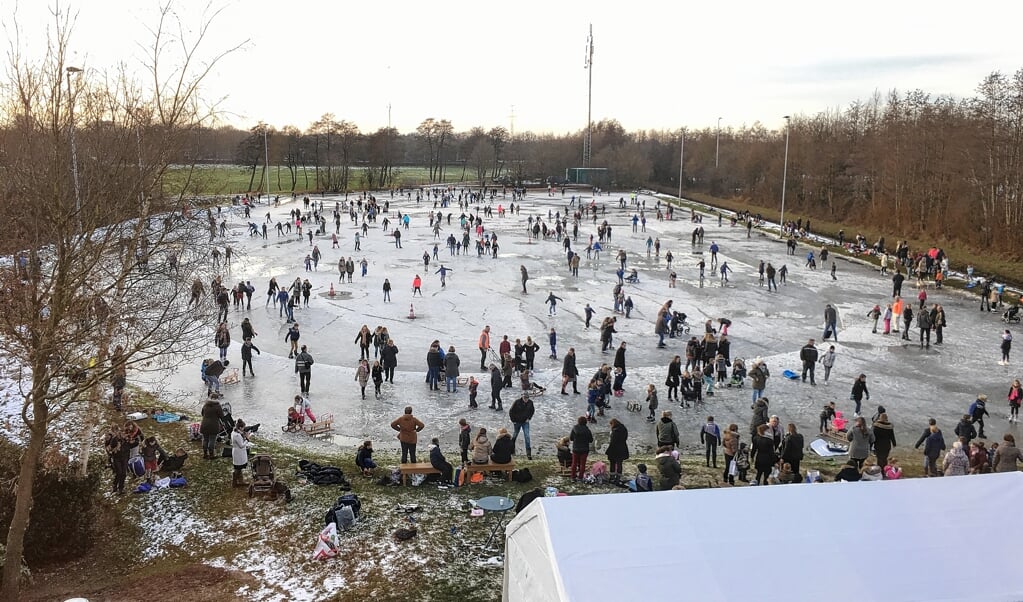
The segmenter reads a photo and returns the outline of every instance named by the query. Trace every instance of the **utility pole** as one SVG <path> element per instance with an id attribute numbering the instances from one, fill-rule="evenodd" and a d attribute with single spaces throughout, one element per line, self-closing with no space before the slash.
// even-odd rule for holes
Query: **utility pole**
<path id="1" fill-rule="evenodd" d="M 592 24 L 590 24 L 586 50 L 584 68 L 589 70 L 587 127 L 584 141 L 583 160 L 583 167 L 589 167 L 591 158 L 592 146 L 591 130 L 592 124 L 592 75 L 593 43 Z"/>
<path id="2" fill-rule="evenodd" d="M 681 131 L 680 161 L 679 182 L 679 188 L 678 197 L 680 204 L 682 200 L 683 167 L 684 165 L 684 151 L 685 131 L 684 127 Z"/>
<path id="3" fill-rule="evenodd" d="M 268 124 L 264 124 L 264 141 L 265 163 L 264 171 L 265 171 L 264 181 L 266 186 L 267 198 L 269 204 L 270 192 L 269 170 L 268 153 L 268 145 L 267 138 Z"/>
<path id="4" fill-rule="evenodd" d="M 509 116 L 510 120 L 510 138 L 514 138 L 514 134 L 515 106 L 511 104 L 511 112 Z"/>
<path id="5" fill-rule="evenodd" d="M 720 123 L 722 118 L 718 117 L 717 121 L 716 138 L 715 166 L 716 170 L 718 168 L 719 164 L 720 134 Z"/>
<path id="6" fill-rule="evenodd" d="M 783 170 L 783 178 L 781 200 L 780 227 L 780 237 L 784 238 L 785 220 L 784 222 L 785 206 L 786 180 L 787 176 L 787 160 L 789 144 L 790 122 L 790 116 L 786 115 L 784 118 L 786 122 L 785 144 Z"/>

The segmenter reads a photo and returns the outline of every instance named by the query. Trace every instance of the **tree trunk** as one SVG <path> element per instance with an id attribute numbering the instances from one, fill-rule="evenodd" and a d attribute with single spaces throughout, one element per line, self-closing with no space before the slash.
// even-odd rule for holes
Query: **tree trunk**
<path id="1" fill-rule="evenodd" d="M 79 451 L 78 455 L 79 465 L 77 473 L 79 477 L 86 477 L 88 473 L 88 466 L 93 438 L 95 429 L 99 422 L 101 405 L 100 400 L 100 384 L 98 380 L 89 391 L 86 403 L 86 414 L 79 443 Z M 107 359 L 110 337 L 106 337 L 98 349 L 97 368 L 103 367 Z"/>
<path id="2" fill-rule="evenodd" d="M 21 462 L 21 467 L 15 493 L 16 497 L 15 506 L 6 541 L 6 559 L 3 569 L 3 583 L 0 589 L 0 600 L 17 600 L 19 596 L 20 576 L 24 546 L 24 538 L 29 524 L 31 510 L 34 504 L 33 489 L 37 470 L 44 446 L 47 427 L 48 409 L 45 402 L 37 401 L 44 398 L 48 380 L 45 388 L 39 383 L 34 384 L 33 399 L 33 420 L 30 430 L 30 437 Z"/>
<path id="3" fill-rule="evenodd" d="M 248 187 L 248 191 L 251 192 L 253 189 L 253 184 L 258 163 L 258 162 L 253 164 L 252 169 L 250 175 L 250 183 Z"/>

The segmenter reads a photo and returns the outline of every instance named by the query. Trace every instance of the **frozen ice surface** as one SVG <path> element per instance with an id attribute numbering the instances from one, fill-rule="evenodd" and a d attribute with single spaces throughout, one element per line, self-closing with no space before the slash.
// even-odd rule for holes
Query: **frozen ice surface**
<path id="1" fill-rule="evenodd" d="M 334 413 L 338 453 L 353 454 L 356 442 L 373 438 L 378 448 L 398 447 L 390 423 L 409 404 L 426 424 L 419 447 L 424 460 L 430 436 L 439 436 L 448 458 L 457 458 L 457 420 L 464 416 L 474 428 L 512 428 L 506 413 L 520 384 L 503 392 L 505 413 L 489 410 L 489 375 L 480 372 L 476 341 L 484 325 L 490 325 L 494 348 L 506 333 L 512 341 L 530 335 L 539 345 L 534 380 L 549 389 L 536 400 L 536 415 L 531 424 L 533 453 L 553 454 L 553 445 L 586 410 L 585 395 L 559 395 L 562 359 L 569 346 L 576 349 L 581 391 L 602 362 L 612 363 L 613 354 L 601 355 L 598 325 L 611 312 L 617 249 L 627 250 L 629 266 L 639 269 L 641 283 L 624 287 L 636 305 L 630 319 L 619 318 L 614 344 L 628 341 L 626 392 L 594 429 L 603 452 L 609 417 L 618 417 L 628 428 L 634 450 L 654 444 L 653 425 L 646 423 L 645 386 L 657 385 L 661 409 L 673 409 L 684 443 L 693 446 L 706 415 L 713 414 L 719 424 L 737 423 L 745 437 L 750 415 L 750 389 L 723 389 L 707 400 L 706 410 L 684 410 L 666 402 L 666 366 L 674 354 L 684 355 L 685 339 L 668 339 L 668 349 L 657 350 L 652 321 L 666 299 L 690 316 L 693 334 L 702 334 L 705 319 L 730 318 L 731 357 L 765 358 L 772 374 L 767 387 L 771 412 L 813 438 L 821 406 L 833 400 L 850 418 L 854 410 L 849 395 L 853 380 L 860 372 L 867 374 L 871 399 L 862 409 L 868 417 L 883 403 L 898 432 L 900 448 L 909 447 L 933 415 L 950 437 L 956 421 L 979 392 L 989 396 L 988 436 L 997 437 L 1008 427 L 1006 393 L 1017 369 L 999 366 L 1000 313 L 981 313 L 975 298 L 955 291 L 928 289 L 929 301 L 943 304 L 948 318 L 944 345 L 920 349 L 915 327 L 909 343 L 896 335 L 871 334 L 867 310 L 890 301 L 891 281 L 874 270 L 840 259 L 834 281 L 827 265 L 814 272 L 804 268 L 806 246 L 789 256 L 775 234 L 764 234 L 704 218 L 705 244 L 691 246 L 689 211 L 676 211 L 674 221 L 656 221 L 654 196 L 642 195 L 648 220 L 645 232 L 631 232 L 632 208 L 618 209 L 619 192 L 598 198 L 614 231 L 598 261 L 585 259 L 586 239 L 597 231 L 591 219 L 583 219 L 574 249 L 583 254 L 579 277 L 570 276 L 561 242 L 527 240 L 527 216 L 565 210 L 571 195 L 549 197 L 545 191 L 528 193 L 519 215 L 497 218 L 496 205 L 508 206 L 512 196 L 496 197 L 494 218 L 484 219 L 486 229 L 499 235 L 499 256 L 450 255 L 443 242 L 450 232 L 458 235 L 458 204 L 439 210 L 453 215 L 436 240 L 427 222 L 434 203 L 402 200 L 377 192 L 379 201 L 390 200 L 390 221 L 398 210 L 411 214 L 411 229 L 402 231 L 401 250 L 376 222 L 354 252 L 355 224 L 342 214 L 340 249 L 331 249 L 332 221 L 327 235 L 314 238 L 323 255 L 317 272 L 304 272 L 303 259 L 312 250 L 307 237 L 278 237 L 271 223 L 267 240 L 248 236 L 240 208 L 225 208 L 231 233 L 217 245 L 230 244 L 237 252 L 226 285 L 249 279 L 256 288 L 251 311 L 230 311 L 232 367 L 240 367 L 240 321 L 251 318 L 262 354 L 254 358 L 256 377 L 222 388 L 237 417 L 264 424 L 261 434 L 303 442 L 306 436 L 278 431 L 299 384 L 283 338 L 288 326 L 273 306 L 265 307 L 268 278 L 275 275 L 281 286 L 307 276 L 315 287 L 310 308 L 294 312 L 314 360 L 310 400 L 315 413 Z M 400 351 L 394 385 L 385 384 L 383 399 L 373 399 L 371 382 L 364 401 L 353 376 L 360 348 L 352 341 L 362 325 L 387 327 Z M 837 306 L 840 317 L 836 364 L 827 387 L 818 364 L 816 387 L 782 378 L 783 369 L 799 371 L 798 350 L 812 337 L 821 348 L 824 304 Z M 425 356 L 432 340 L 457 348 L 463 374 L 479 378 L 479 410 L 468 410 L 468 392 L 430 392 L 425 383 Z M 146 377 L 166 392 L 187 397 L 197 411 L 204 393 L 197 358 L 185 369 Z M 720 257 L 734 270 L 724 288 L 708 266 L 706 286 L 698 287 L 696 261 L 715 240 L 721 247 Z M 789 268 L 787 283 L 776 294 L 758 286 L 756 268 L 760 259 Z M 341 256 L 355 259 L 354 283 L 338 283 L 336 264 Z M 664 254 L 672 250 L 679 286 L 669 290 Z M 273 225 L 302 202 L 289 200 L 271 209 Z M 558 334 L 558 360 L 548 359 L 548 332 L 553 326 Z M 550 290 L 563 299 L 555 316 L 549 316 L 544 300 Z M 646 237 L 661 238 L 660 259 L 646 256 Z M 589 302 L 597 311 L 591 329 L 583 330 L 583 308 Z M 424 296 L 413 299 L 411 283 L 416 274 L 422 275 Z M 438 243 L 440 256 L 424 269 L 422 255 Z M 916 304 L 917 287 L 909 280 L 902 288 L 907 301 Z M 384 277 L 393 284 L 392 303 L 381 302 Z M 435 273 L 441 263 L 452 269 L 444 289 Z M 528 294 L 521 294 L 519 265 L 529 271 Z M 264 222 L 267 206 L 254 207 L 251 222 Z M 644 404 L 641 414 L 624 411 L 630 399 Z M 367 277 L 360 277 L 358 264 L 364 256 L 370 264 Z M 338 197 L 323 197 L 328 217 Z M 211 327 L 209 357 L 216 356 Z M 338 296 L 325 296 L 332 282 Z M 417 318 L 408 319 L 411 302 Z"/>

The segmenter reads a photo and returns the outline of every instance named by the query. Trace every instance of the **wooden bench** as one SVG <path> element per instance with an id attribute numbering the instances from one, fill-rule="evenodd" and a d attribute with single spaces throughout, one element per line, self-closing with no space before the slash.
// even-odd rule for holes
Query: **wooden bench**
<path id="1" fill-rule="evenodd" d="M 441 474 L 440 471 L 433 467 L 431 463 L 427 462 L 420 462 L 416 463 L 409 463 L 399 464 L 399 469 L 402 479 L 402 485 L 407 484 L 407 476 L 410 474 Z"/>
<path id="2" fill-rule="evenodd" d="M 511 481 L 512 476 L 512 472 L 515 468 L 515 462 L 513 459 L 511 462 L 503 464 L 496 464 L 492 462 L 485 464 L 478 464 L 470 463 L 463 466 L 463 470 L 467 471 L 468 473 L 496 471 L 499 472 L 506 472 L 508 481 Z M 466 483 L 470 482 L 467 478 Z"/>
<path id="3" fill-rule="evenodd" d="M 302 431 L 311 436 L 328 435 L 333 431 L 333 414 L 326 414 L 320 416 L 318 421 L 314 423 L 310 421 L 305 422 L 302 426 Z"/>

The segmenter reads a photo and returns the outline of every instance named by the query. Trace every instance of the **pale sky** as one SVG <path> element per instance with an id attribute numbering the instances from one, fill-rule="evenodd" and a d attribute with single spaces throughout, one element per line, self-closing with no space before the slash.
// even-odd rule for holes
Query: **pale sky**
<path id="1" fill-rule="evenodd" d="M 588 26 L 594 26 L 593 120 L 616 117 L 627 130 L 693 128 L 741 126 L 759 121 L 769 128 L 781 127 L 782 117 L 844 107 L 877 91 L 922 89 L 933 94 L 971 95 L 982 78 L 996 69 L 1009 75 L 1023 67 L 1023 48 L 1018 35 L 1023 2 L 980 0 L 974 2 L 870 0 L 855 2 L 725 0 L 698 2 L 517 1 L 504 3 L 454 0 L 415 1 L 381 0 L 238 0 L 213 4 L 223 8 L 206 46 L 207 56 L 248 39 L 245 48 L 222 60 L 204 87 L 207 98 L 226 97 L 221 106 L 224 121 L 243 128 L 263 120 L 275 126 L 293 125 L 303 129 L 327 111 L 370 132 L 390 122 L 402 132 L 412 131 L 424 118 L 449 119 L 457 131 L 501 125 L 509 129 L 514 108 L 514 131 L 565 133 L 586 127 L 588 71 L 583 68 Z M 159 6 L 154 0 L 78 0 L 64 4 L 79 14 L 71 44 L 72 60 L 95 76 L 122 61 L 137 65 Z M 45 0 L 22 0 L 16 11 L 23 31 L 38 45 L 51 21 Z M 198 24 L 205 0 L 179 0 L 174 8 L 188 24 Z M 14 4 L 5 2 L 1 12 L 8 42 Z"/>

